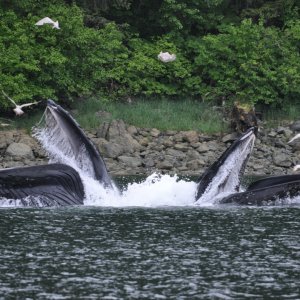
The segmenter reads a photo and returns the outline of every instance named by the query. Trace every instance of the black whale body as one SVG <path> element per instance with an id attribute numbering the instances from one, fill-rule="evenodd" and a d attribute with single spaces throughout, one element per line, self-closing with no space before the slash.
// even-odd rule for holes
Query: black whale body
<path id="1" fill-rule="evenodd" d="M 0 171 L 0 197 L 6 198 L 12 200 L 20 200 L 23 206 L 57 206 L 82 205 L 84 198 L 84 188 L 80 177 L 77 171 L 68 165 L 60 164 L 51 164 L 47 165 L 5 169 Z"/>
<path id="2" fill-rule="evenodd" d="M 27 206 L 50 206 L 83 205 L 85 196 L 82 181 L 77 171 L 70 166 L 58 163 L 39 166 L 4 169 L 0 171 L 0 199 L 20 200 L 22 205 Z M 267 205 L 277 203 L 278 199 L 283 199 L 300 195 L 300 175 L 284 175 L 282 176 L 274 176 L 257 181 L 250 185 L 245 192 L 239 192 L 233 191 L 231 195 L 218 200 L 220 204 L 256 205 Z M 96 148 L 86 136 L 74 119 L 62 108 L 53 101 L 48 99 L 46 111 L 51 114 L 55 121 L 64 134 L 70 145 L 75 155 L 77 155 L 79 150 L 84 148 L 91 163 L 95 179 L 99 181 L 103 186 L 110 189 L 113 188 L 113 183 L 108 173 L 104 162 Z M 199 200 L 218 174 L 230 156 L 230 154 L 239 149 L 245 149 L 245 156 L 240 163 L 237 176 L 238 180 L 242 176 L 252 148 L 254 129 L 250 129 L 235 141 L 207 171 L 199 178 L 197 188 L 195 195 L 195 201 Z M 225 186 L 234 172 L 230 171 L 220 184 L 220 188 Z"/>
<path id="3" fill-rule="evenodd" d="M 93 170 L 94 178 L 106 187 L 108 188 L 112 188 L 113 184 L 111 179 L 109 175 L 105 164 L 99 152 L 92 142 L 89 140 L 83 131 L 77 123 L 71 116 L 71 115 L 60 106 L 56 104 L 53 100 L 48 100 L 47 102 L 46 115 L 47 113 L 53 117 L 61 130 L 62 135 L 63 134 L 70 144 L 75 156 L 78 156 L 79 152 L 84 148 L 87 153 L 86 157 L 89 159 Z"/>

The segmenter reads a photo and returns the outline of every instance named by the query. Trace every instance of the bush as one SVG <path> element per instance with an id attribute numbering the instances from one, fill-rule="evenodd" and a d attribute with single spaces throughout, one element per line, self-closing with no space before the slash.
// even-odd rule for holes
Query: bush
<path id="1" fill-rule="evenodd" d="M 184 94 L 184 82 L 185 78 L 190 76 L 190 67 L 189 62 L 185 59 L 181 50 L 166 36 L 159 39 L 154 40 L 150 42 L 139 38 L 131 38 L 128 44 L 128 47 L 130 54 L 123 68 L 126 72 L 122 78 L 120 78 L 120 84 L 126 89 L 124 92 L 134 96 L 141 95 L 161 95 L 165 96 L 180 95 Z M 164 63 L 158 60 L 157 57 L 160 51 L 166 52 L 175 53 L 177 57 L 175 61 L 171 63 Z"/>
<path id="2" fill-rule="evenodd" d="M 112 22 L 99 31 L 84 26 L 82 12 L 78 7 L 61 5 L 51 6 L 49 6 L 39 12 L 39 15 L 33 16 L 29 14 L 25 17 L 19 16 L 11 10 L 5 11 L 0 9 L 0 88 L 18 102 L 24 102 L 34 99 L 38 100 L 50 97 L 56 99 L 65 99 L 69 100 L 75 97 L 87 95 L 99 92 L 106 93 L 110 88 L 110 83 L 120 78 L 119 69 L 114 67 L 122 60 L 126 60 L 128 51 L 122 44 L 122 34 Z M 54 20 L 59 20 L 61 30 L 54 30 L 50 25 L 38 26 L 33 25 L 44 16 L 50 16 Z M 0 101 L 3 106 L 7 108 L 10 104 L 1 94 Z"/>
<path id="3" fill-rule="evenodd" d="M 267 103 L 280 102 L 293 99 L 300 94 L 300 79 L 299 75 L 300 67 L 299 54 L 295 44 L 295 39 L 292 35 L 290 29 L 283 32 L 278 29 L 270 27 L 266 28 L 261 24 L 252 24 L 251 20 L 244 20 L 240 26 L 227 25 L 220 28 L 221 33 L 217 35 L 208 35 L 200 39 L 191 39 L 188 44 L 189 50 L 195 56 L 194 63 L 193 76 L 201 77 L 202 85 L 199 85 L 199 93 L 203 95 L 206 94 L 208 98 L 214 98 L 236 100 L 252 104 L 259 103 Z"/>

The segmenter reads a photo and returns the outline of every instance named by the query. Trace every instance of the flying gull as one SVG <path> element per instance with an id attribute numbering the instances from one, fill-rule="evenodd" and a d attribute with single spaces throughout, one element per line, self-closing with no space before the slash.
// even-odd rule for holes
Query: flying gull
<path id="1" fill-rule="evenodd" d="M 51 18 L 47 17 L 44 18 L 40 20 L 36 23 L 35 24 L 35 25 L 40 26 L 44 25 L 45 24 L 50 24 L 54 25 L 52 27 L 54 30 L 54 28 L 56 29 L 60 29 L 58 21 L 54 22 Z"/>
<path id="2" fill-rule="evenodd" d="M 14 100 L 12 99 L 2 90 L 3 95 L 7 98 L 16 106 L 13 110 L 17 116 L 19 116 L 25 113 L 24 112 L 22 109 L 22 108 L 30 106 L 36 104 L 38 104 L 38 102 L 27 103 L 25 104 L 20 105 L 16 104 Z"/>
<path id="3" fill-rule="evenodd" d="M 157 56 L 159 60 L 165 63 L 175 61 L 176 57 L 176 55 L 175 54 L 171 54 L 168 52 L 160 52 L 158 56 Z"/>

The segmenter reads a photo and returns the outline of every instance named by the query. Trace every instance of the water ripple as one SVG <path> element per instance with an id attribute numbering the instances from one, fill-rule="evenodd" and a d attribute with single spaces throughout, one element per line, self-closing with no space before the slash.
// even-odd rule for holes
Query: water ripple
<path id="1" fill-rule="evenodd" d="M 185 207 L 177 208 L 115 208 L 75 207 L 56 209 L 0 209 L 0 298 L 57 299 L 233 299 L 300 299 L 300 238 L 300 208 L 217 208 L 209 209 Z"/>

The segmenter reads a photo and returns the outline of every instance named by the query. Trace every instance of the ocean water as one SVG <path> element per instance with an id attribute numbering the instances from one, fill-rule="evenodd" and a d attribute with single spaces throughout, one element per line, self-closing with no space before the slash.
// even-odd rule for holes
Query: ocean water
<path id="1" fill-rule="evenodd" d="M 116 189 L 107 191 L 93 177 L 89 159 L 84 151 L 77 157 L 58 127 L 54 124 L 54 130 L 50 127 L 39 131 L 38 138 L 48 153 L 51 162 L 61 162 L 72 166 L 79 172 L 85 191 L 84 205 L 76 207 L 25 208 L 17 207 L 21 202 L 1 199 L 0 214 L 0 299 L 275 299 L 300 299 L 300 199 L 290 199 L 287 205 L 268 207 L 252 207 L 220 206 L 215 198 L 216 192 L 207 195 L 195 204 L 197 185 L 193 179 L 176 176 L 153 174 L 146 178 L 121 178 L 118 183 L 121 187 L 121 193 Z M 236 176 L 228 190 L 232 193 L 237 184 Z M 228 174 L 222 171 L 217 182 L 221 183 Z M 234 155 L 229 163 L 234 167 L 236 161 Z"/>
<path id="2" fill-rule="evenodd" d="M 264 207 L 239 207 L 227 206 L 197 207 L 186 206 L 136 207 L 83 206 L 64 208 L 0 208 L 0 299 L 300 299 L 300 206 Z"/>

